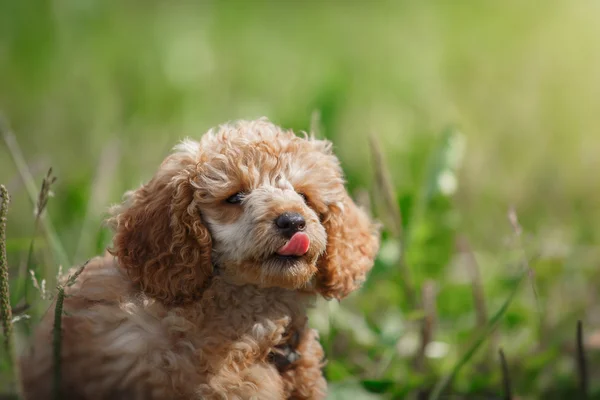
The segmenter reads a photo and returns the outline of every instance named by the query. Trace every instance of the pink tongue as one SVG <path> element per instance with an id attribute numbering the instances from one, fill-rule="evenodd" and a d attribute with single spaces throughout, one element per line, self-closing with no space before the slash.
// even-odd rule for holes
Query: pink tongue
<path id="1" fill-rule="evenodd" d="M 308 251 L 310 244 L 310 239 L 306 233 L 299 232 L 293 235 L 289 242 L 280 248 L 277 252 L 278 255 L 287 256 L 300 256 L 304 255 Z"/>

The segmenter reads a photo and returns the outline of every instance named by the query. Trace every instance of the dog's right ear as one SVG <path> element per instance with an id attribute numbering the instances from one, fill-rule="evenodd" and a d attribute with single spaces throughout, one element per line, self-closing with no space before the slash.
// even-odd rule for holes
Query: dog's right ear
<path id="1" fill-rule="evenodd" d="M 187 153 L 181 152 L 172 155 L 165 161 L 155 176 L 149 183 L 134 191 L 127 193 L 123 204 L 112 208 L 109 224 L 115 231 L 111 253 L 117 257 L 119 265 L 126 269 L 130 278 L 149 296 L 167 304 L 182 304 L 198 298 L 213 272 L 211 261 L 211 235 L 202 222 L 199 210 L 194 200 L 194 189 L 190 182 L 195 170 L 195 160 Z"/>

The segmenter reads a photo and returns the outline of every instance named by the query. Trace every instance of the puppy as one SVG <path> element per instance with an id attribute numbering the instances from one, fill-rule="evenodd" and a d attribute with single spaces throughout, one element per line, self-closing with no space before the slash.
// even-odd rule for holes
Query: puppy
<path id="1" fill-rule="evenodd" d="M 64 399 L 323 399 L 327 388 L 321 371 L 324 355 L 316 332 L 307 326 L 307 309 L 318 295 L 339 300 L 358 288 L 372 266 L 379 246 L 378 229 L 347 195 L 340 166 L 329 141 L 297 136 L 262 119 L 223 125 L 205 134 L 199 141 L 185 140 L 166 158 L 150 182 L 126 194 L 123 204 L 112 208 L 109 224 L 114 231 L 113 246 L 107 255 L 91 260 L 73 285 L 65 290 L 59 389 Z M 53 390 L 54 362 L 52 341 L 54 304 L 36 329 L 31 349 L 22 357 L 21 370 L 27 400 L 48 399 Z"/>

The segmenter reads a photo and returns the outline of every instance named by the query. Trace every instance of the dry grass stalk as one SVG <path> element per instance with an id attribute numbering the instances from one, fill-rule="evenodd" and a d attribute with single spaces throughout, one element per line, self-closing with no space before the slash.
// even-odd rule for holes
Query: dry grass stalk
<path id="1" fill-rule="evenodd" d="M 321 138 L 322 132 L 321 118 L 321 114 L 319 110 L 314 110 L 311 115 L 310 126 L 310 135 L 316 138 Z"/>
<path id="2" fill-rule="evenodd" d="M 530 266 L 522 239 L 522 234 L 523 230 L 519 222 L 517 213 L 514 207 L 511 207 L 508 212 L 508 218 L 514 232 L 518 249 L 522 256 L 522 262 L 523 268 L 527 271 L 534 297 L 539 318 L 539 329 L 543 331 L 543 313 L 538 294 L 535 278 L 535 272 Z M 544 335 L 540 335 L 540 337 L 544 337 Z"/>
<path id="3" fill-rule="evenodd" d="M 353 196 L 355 203 L 365 211 L 369 217 L 372 217 L 372 208 L 370 195 L 367 189 L 360 188 L 353 192 Z"/>
<path id="4" fill-rule="evenodd" d="M 476 315 L 476 319 L 478 327 L 483 327 L 486 325 L 488 318 L 485 298 L 479 266 L 475 258 L 467 240 L 464 236 L 460 236 L 457 240 L 457 246 L 460 253 L 466 257 L 466 266 L 472 282 L 472 292 Z"/>
<path id="5" fill-rule="evenodd" d="M 89 262 L 89 260 L 74 273 L 67 278 L 65 285 L 58 285 L 55 309 L 53 332 L 53 359 L 54 363 L 53 390 L 53 399 L 58 400 L 62 398 L 61 393 L 61 363 L 62 341 L 62 319 L 65 294 L 65 288 L 73 285 L 78 277 L 83 271 Z"/>
<path id="6" fill-rule="evenodd" d="M 370 145 L 375 173 L 375 187 L 383 202 L 384 213 L 387 214 L 384 223 L 393 236 L 397 238 L 400 248 L 400 258 L 398 262 L 398 266 L 402 275 L 403 289 L 409 305 L 413 310 L 418 308 L 418 301 L 410 270 L 405 259 L 406 248 L 401 211 L 396 199 L 395 192 L 389 172 L 386 166 L 385 160 L 378 141 L 374 135 L 370 135 Z"/>
<path id="7" fill-rule="evenodd" d="M 6 229 L 7 213 L 10 200 L 8 192 L 4 185 L 0 185 L 0 307 L 2 323 L 4 335 L 4 343 L 6 354 L 12 354 L 12 309 L 10 303 L 9 276 L 9 270 L 6 252 Z"/>
<path id="8" fill-rule="evenodd" d="M 34 255 L 34 245 L 43 213 L 48 203 L 49 198 L 53 196 L 51 189 L 52 185 L 56 182 L 57 178 L 52 175 L 52 168 L 49 169 L 46 175 L 43 179 L 41 188 L 39 192 L 35 210 L 35 218 L 33 232 L 30 244 L 26 263 L 22 267 L 19 272 L 19 276 L 23 277 L 22 281 L 23 283 L 20 292 L 24 301 L 27 302 L 27 290 L 28 286 L 26 277 L 28 269 L 31 269 Z"/>
<path id="9" fill-rule="evenodd" d="M 387 214 L 385 223 L 392 234 L 402 240 L 403 238 L 403 232 L 402 217 L 399 206 L 396 199 L 395 190 L 379 143 L 375 135 L 370 135 L 370 144 L 372 159 L 374 164 L 375 180 L 376 187 L 383 201 L 384 211 Z"/>
<path id="10" fill-rule="evenodd" d="M 40 283 L 36 277 L 34 270 L 30 270 L 31 277 L 32 283 L 35 289 L 37 289 L 42 299 L 47 300 L 50 298 L 46 290 L 46 280 L 44 279 L 41 280 L 41 285 Z"/>
<path id="11" fill-rule="evenodd" d="M 10 200 L 9 194 L 4 185 L 0 185 L 0 308 L 4 337 L 4 341 L 5 353 L 9 358 L 15 378 L 18 393 L 21 393 L 19 371 L 16 355 L 14 350 L 13 335 L 13 323 L 12 310 L 10 302 L 9 269 L 6 252 L 6 227 L 8 208 Z"/>
<path id="12" fill-rule="evenodd" d="M 488 320 L 488 313 L 483 284 L 480 271 L 480 267 L 474 255 L 471 247 L 466 237 L 461 235 L 457 240 L 456 246 L 459 252 L 466 258 L 465 263 L 466 267 L 471 279 L 471 288 L 476 317 L 477 328 L 484 330 Z M 498 339 L 498 335 L 495 331 L 491 333 L 489 341 L 489 351 L 491 356 L 497 347 Z"/>

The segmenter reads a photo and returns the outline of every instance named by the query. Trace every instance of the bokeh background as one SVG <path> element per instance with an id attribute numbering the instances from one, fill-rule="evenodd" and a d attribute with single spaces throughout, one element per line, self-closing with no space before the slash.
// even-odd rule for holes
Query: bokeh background
<path id="1" fill-rule="evenodd" d="M 14 306 L 18 309 L 32 235 L 35 244 L 29 267 L 46 283 L 46 297 L 53 295 L 57 268 L 84 262 L 110 244 L 110 234 L 100 225 L 108 205 L 119 201 L 123 192 L 150 178 L 171 147 L 182 137 L 198 137 L 210 127 L 229 120 L 266 116 L 283 127 L 315 132 L 333 141 L 353 193 L 385 226 L 381 253 L 365 288 L 340 303 L 319 302 L 311 318 L 319 330 L 330 361 L 325 370 L 332 399 L 422 398 L 461 361 L 465 361 L 445 393 L 456 398 L 503 395 L 498 348 L 504 349 L 513 392 L 523 398 L 577 398 L 579 378 L 575 356 L 576 322 L 583 321 L 591 392 L 600 397 L 600 301 L 598 297 L 600 251 L 598 247 L 600 143 L 600 3 L 591 0 L 530 2 L 336 1 L 226 1 L 200 2 L 65 0 L 0 0 L 0 110 L 5 120 L 0 148 L 0 180 L 12 194 L 7 241 Z M 48 302 L 32 287 L 27 293 L 29 318 L 17 322 L 19 352 Z M 34 229 L 34 200 L 49 166 L 58 178 L 38 229 Z M 10 369 L 4 362 L 0 379 L 4 393 L 10 391 Z M 473 357 L 463 358 L 482 336 L 486 340 Z M 382 152 L 369 150 L 371 136 Z M 513 223 L 506 215 L 513 206 Z"/>

